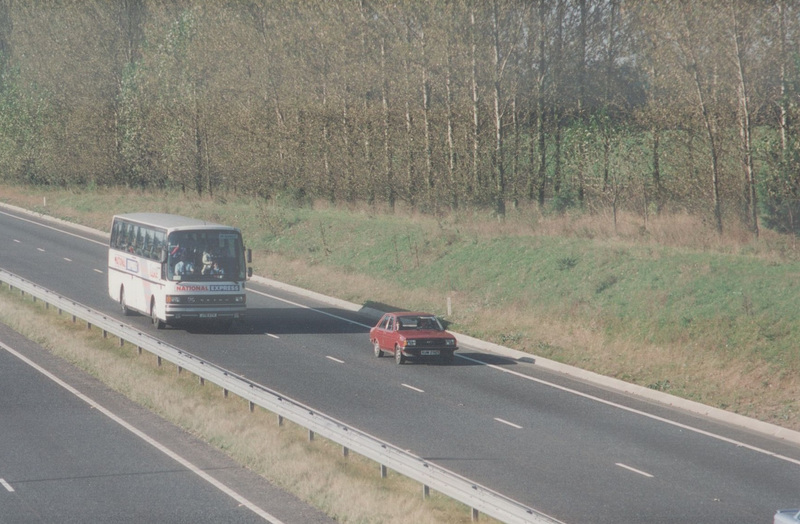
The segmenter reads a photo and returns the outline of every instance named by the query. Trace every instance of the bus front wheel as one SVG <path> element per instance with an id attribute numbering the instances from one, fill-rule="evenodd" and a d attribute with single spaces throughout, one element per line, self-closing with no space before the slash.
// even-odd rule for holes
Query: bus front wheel
<path id="1" fill-rule="evenodd" d="M 152 322 L 156 329 L 162 329 L 165 327 L 165 323 L 160 319 L 158 317 L 156 311 L 155 303 L 156 302 L 152 301 L 150 310 L 151 312 L 151 316 Z"/>

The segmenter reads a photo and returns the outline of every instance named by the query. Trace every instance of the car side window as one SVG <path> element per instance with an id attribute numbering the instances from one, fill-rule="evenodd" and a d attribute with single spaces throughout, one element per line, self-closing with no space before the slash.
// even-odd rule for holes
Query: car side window
<path id="1" fill-rule="evenodd" d="M 389 316 L 387 316 L 382 326 L 385 330 L 391 331 L 393 327 L 393 318 Z"/>

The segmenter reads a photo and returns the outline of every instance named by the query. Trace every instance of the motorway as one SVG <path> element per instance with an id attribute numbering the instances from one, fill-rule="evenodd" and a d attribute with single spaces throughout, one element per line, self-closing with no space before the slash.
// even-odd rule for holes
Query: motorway
<path id="1" fill-rule="evenodd" d="M 530 363 L 505 358 L 463 346 L 453 365 L 423 364 L 396 366 L 390 358 L 375 359 L 367 338 L 369 319 L 354 312 L 252 281 L 248 283 L 248 322 L 223 335 L 168 328 L 157 334 L 166 341 L 491 488 L 566 523 L 770 523 L 776 509 L 800 506 L 800 446 L 557 374 Z M 93 308 L 155 333 L 146 317 L 124 317 L 107 293 L 105 237 L 7 210 L 0 210 L 0 267 Z"/>
<path id="2" fill-rule="evenodd" d="M 0 324 L 0 506 L 0 521 L 7 524 L 24 523 L 241 523 L 333 523 L 331 519 L 236 463 L 218 450 L 200 441 L 104 386 L 97 380 Z"/>

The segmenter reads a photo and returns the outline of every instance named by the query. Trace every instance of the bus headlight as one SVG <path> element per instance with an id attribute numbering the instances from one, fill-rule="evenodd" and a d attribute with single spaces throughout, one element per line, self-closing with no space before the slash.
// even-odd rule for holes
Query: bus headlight
<path id="1" fill-rule="evenodd" d="M 171 304 L 177 304 L 181 303 L 181 299 L 182 297 L 178 295 L 167 295 L 166 298 L 166 303 Z"/>

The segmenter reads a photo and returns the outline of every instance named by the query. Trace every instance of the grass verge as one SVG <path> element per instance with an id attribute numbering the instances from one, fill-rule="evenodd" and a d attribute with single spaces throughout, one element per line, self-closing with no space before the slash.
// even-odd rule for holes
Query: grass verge
<path id="1" fill-rule="evenodd" d="M 757 241 L 743 231 L 730 230 L 720 237 L 699 220 L 683 215 L 656 217 L 641 225 L 636 217 L 621 214 L 616 222 L 605 216 L 575 215 L 544 216 L 531 209 L 510 210 L 503 223 L 478 213 L 459 212 L 437 217 L 403 213 L 387 214 L 373 208 L 317 206 L 300 208 L 228 195 L 200 198 L 178 193 L 152 194 L 116 189 L 87 191 L 46 188 L 1 187 L 3 201 L 101 229 L 107 229 L 113 213 L 136 211 L 165 211 L 199 217 L 242 227 L 248 245 L 255 250 L 255 273 L 361 304 L 376 303 L 429 311 L 445 317 L 453 330 L 800 431 L 800 325 L 795 318 L 800 306 L 800 254 L 795 239 L 764 230 Z"/>

